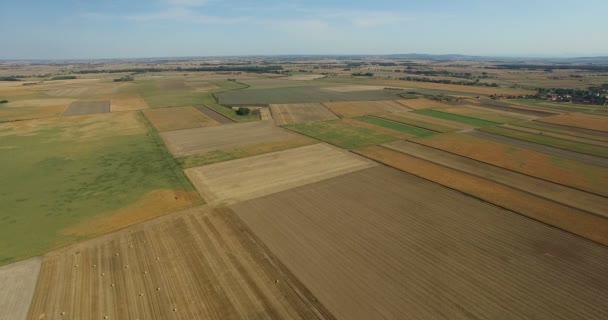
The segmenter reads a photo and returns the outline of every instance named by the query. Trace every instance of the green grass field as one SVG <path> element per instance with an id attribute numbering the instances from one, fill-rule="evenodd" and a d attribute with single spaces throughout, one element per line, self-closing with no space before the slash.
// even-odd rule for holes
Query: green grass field
<path id="1" fill-rule="evenodd" d="M 517 139 L 544 145 L 582 153 L 592 155 L 608 158 L 608 148 L 603 148 L 605 147 L 591 145 L 579 142 L 570 141 L 553 137 L 518 131 L 500 127 L 487 127 L 480 130 Z"/>
<path id="2" fill-rule="evenodd" d="M 456 131 L 456 129 L 431 123 L 409 118 L 398 114 L 393 114 L 389 113 L 376 116 L 388 120 L 394 121 L 408 125 L 425 129 L 432 131 L 443 133 L 449 132 Z"/>
<path id="3" fill-rule="evenodd" d="M 548 109 L 552 109 L 564 111 L 581 112 L 592 112 L 596 110 L 606 110 L 606 107 L 601 106 L 587 105 L 578 104 L 570 103 L 562 102 L 564 103 L 550 102 L 545 100 L 529 99 L 510 99 L 508 101 L 517 103 L 528 106 Z"/>
<path id="4" fill-rule="evenodd" d="M 398 138 L 388 135 L 376 132 L 367 128 L 357 127 L 346 123 L 341 120 L 332 120 L 328 121 L 296 124 L 284 126 L 287 128 L 322 141 L 324 141 L 342 148 L 349 149 L 357 148 L 369 145 L 379 144 L 391 141 L 399 140 Z"/>
<path id="5" fill-rule="evenodd" d="M 414 111 L 413 112 L 446 120 L 454 121 L 478 127 L 493 126 L 499 124 L 495 122 L 479 119 L 471 117 L 454 114 L 430 109 L 423 109 Z"/>
<path id="6" fill-rule="evenodd" d="M 414 135 L 420 137 L 429 136 L 435 134 L 436 132 L 418 127 L 408 125 L 388 120 L 371 116 L 363 116 L 355 118 L 355 119 L 394 130 Z"/>
<path id="7" fill-rule="evenodd" d="M 45 252 L 55 246 L 81 240 L 82 236 L 64 234 L 65 229 L 93 220 L 136 202 L 143 196 L 152 191 L 162 189 L 182 190 L 190 193 L 194 189 L 177 164 L 165 148 L 157 134 L 152 131 L 140 114 L 133 115 L 126 125 L 140 128 L 134 132 L 113 134 L 121 123 L 112 120 L 125 115 L 106 114 L 86 123 L 78 121 L 80 117 L 56 118 L 34 123 L 21 122 L 17 127 L 10 123 L 0 124 L 0 166 L 3 172 L 0 187 L 0 232 L 3 236 L 0 245 L 0 265 Z M 35 130 L 19 128 L 31 124 Z"/>

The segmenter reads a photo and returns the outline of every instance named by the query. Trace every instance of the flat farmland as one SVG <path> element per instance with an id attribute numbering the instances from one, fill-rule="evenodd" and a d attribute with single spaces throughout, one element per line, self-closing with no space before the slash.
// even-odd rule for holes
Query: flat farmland
<path id="1" fill-rule="evenodd" d="M 398 122 L 378 117 L 370 116 L 365 116 L 361 117 L 357 117 L 356 120 L 366 122 L 374 125 L 401 132 L 405 133 L 409 135 L 421 137 L 424 136 L 429 136 L 435 134 L 436 132 L 422 128 L 405 124 Z"/>
<path id="2" fill-rule="evenodd" d="M 41 263 L 41 259 L 36 257 L 5 266 L 0 267 L 0 286 L 3 288 L 0 291 L 0 320 L 26 320 L 38 278 Z"/>
<path id="3" fill-rule="evenodd" d="M 83 116 L 60 117 L 0 123 L 0 165 L 3 169 L 0 191 L 0 232 L 3 236 L 0 246 L 0 265 L 37 255 L 56 247 L 86 239 L 161 215 L 188 207 L 200 200 L 197 192 L 184 175 L 179 165 L 167 151 L 154 129 L 148 126 L 139 112 L 118 112 Z"/>
<path id="4" fill-rule="evenodd" d="M 203 105 L 198 105 L 200 106 L 195 106 L 195 108 L 206 116 L 212 119 L 221 124 L 232 123 L 236 122 L 235 121 L 212 109 L 208 107 Z"/>
<path id="5" fill-rule="evenodd" d="M 424 115 L 454 122 L 458 122 L 474 127 L 493 126 L 499 124 L 499 123 L 478 118 L 456 114 L 432 109 L 421 109 L 413 112 Z"/>
<path id="6" fill-rule="evenodd" d="M 444 124 L 433 123 L 433 119 L 425 119 L 421 120 L 420 118 L 424 118 L 425 117 L 409 112 L 402 113 L 393 113 L 383 114 L 377 115 L 377 117 L 409 125 L 436 132 L 444 133 L 447 132 L 455 131 L 458 129 L 451 127 L 449 127 Z"/>
<path id="7" fill-rule="evenodd" d="M 377 144 L 397 140 L 403 138 L 408 138 L 412 136 L 397 132 L 393 135 L 393 130 L 387 129 L 353 119 L 335 120 L 287 125 L 285 127 L 289 129 L 345 149 L 349 149 L 356 148 L 368 145 Z"/>
<path id="8" fill-rule="evenodd" d="M 470 158 L 493 165 L 556 183 L 604 196 L 608 196 L 608 192 L 604 189 L 608 182 L 608 174 L 604 168 L 562 158 L 511 145 L 500 143 L 461 133 L 451 133 L 422 138 L 410 139 L 414 142 Z"/>
<path id="9" fill-rule="evenodd" d="M 538 117 L 533 117 L 504 111 L 492 110 L 482 108 L 473 106 L 458 106 L 456 107 L 445 107 L 440 110 L 444 112 L 466 116 L 494 122 L 499 123 L 514 123 L 519 122 L 525 120 L 532 120 Z"/>
<path id="10" fill-rule="evenodd" d="M 184 129 L 214 126 L 219 125 L 220 123 L 210 118 L 194 108 L 189 106 L 189 107 L 160 108 L 144 110 L 143 112 L 146 117 L 158 131 L 170 131 Z"/>
<path id="11" fill-rule="evenodd" d="M 437 101 L 428 99 L 400 99 L 395 101 L 406 106 L 409 108 L 416 110 L 420 109 L 437 108 L 449 107 L 450 105 Z"/>
<path id="12" fill-rule="evenodd" d="M 140 110 L 149 108 L 146 102 L 141 96 L 137 94 L 131 95 L 119 95 L 111 97 L 110 102 L 110 112 L 123 111 Z"/>
<path id="13" fill-rule="evenodd" d="M 483 139 L 506 144 L 519 148 L 525 148 L 530 150 L 539 152 L 562 159 L 566 159 L 600 167 L 608 167 L 608 159 L 584 153 L 582 153 L 535 142 L 532 142 L 521 139 L 499 134 L 493 133 L 489 131 L 476 130 L 474 131 L 468 132 L 468 134 Z M 588 152 L 596 148 L 592 146 L 587 147 L 581 146 L 577 146 L 576 149 L 586 149 Z M 539 140 L 543 142 L 548 140 L 540 138 L 536 139 L 532 138 L 532 140 Z M 565 144 L 569 144 L 566 140 Z"/>
<path id="14" fill-rule="evenodd" d="M 608 147 L 608 141 L 604 141 L 582 137 L 579 135 L 575 135 L 557 132 L 551 131 L 544 129 L 539 129 L 532 127 L 520 123 L 516 125 L 512 125 L 506 124 L 501 126 L 501 127 L 513 130 L 539 135 L 575 142 L 580 142 L 580 143 L 603 147 Z"/>
<path id="15" fill-rule="evenodd" d="M 411 111 L 411 109 L 403 105 L 391 100 L 386 100 L 382 101 L 360 101 L 338 102 L 328 102 L 324 103 L 328 108 L 341 117 L 352 117 L 373 114 L 378 114 L 394 112 L 398 112 Z"/>
<path id="16" fill-rule="evenodd" d="M 402 91 L 390 90 L 372 90 L 348 92 L 344 92 L 328 91 L 317 85 L 301 85 L 302 82 L 298 82 L 288 81 L 293 85 L 290 87 L 283 87 L 258 89 L 252 88 L 244 90 L 240 90 L 220 93 L 216 94 L 220 104 L 229 105 L 252 105 L 275 104 L 308 103 L 316 103 L 336 101 L 367 101 L 400 99 L 401 98 L 398 94 Z M 292 86 L 296 83 L 299 86 Z"/>
<path id="17" fill-rule="evenodd" d="M 559 114 L 559 112 L 544 110 L 535 109 L 513 104 L 508 102 L 502 101 L 493 100 L 485 98 L 480 99 L 470 99 L 466 100 L 467 103 L 476 105 L 483 108 L 514 113 L 531 116 L 542 117 L 550 116 Z"/>
<path id="18" fill-rule="evenodd" d="M 256 121 L 258 122 L 239 123 L 203 128 L 189 129 L 160 133 L 170 151 L 177 157 L 181 157 L 196 154 L 203 154 L 214 151 L 240 148 L 261 143 L 267 143 L 287 140 L 297 136 L 288 130 L 274 126 L 271 121 Z"/>
<path id="19" fill-rule="evenodd" d="M 539 122 L 537 121 L 533 121 L 529 122 L 523 122 L 517 125 L 521 127 L 531 128 L 531 129 L 548 131 L 587 139 L 599 141 L 608 142 L 608 134 L 598 131 L 572 127 L 563 126 L 555 124 Z"/>
<path id="20" fill-rule="evenodd" d="M 481 178 L 489 180 L 553 201 L 594 214 L 608 218 L 608 199 L 604 197 L 582 191 L 529 176 L 464 157 L 419 144 L 406 141 L 397 141 L 381 145 L 387 148 L 443 166 L 467 173 Z"/>
<path id="21" fill-rule="evenodd" d="M 105 113 L 110 112 L 110 101 L 80 101 L 78 102 L 73 102 L 63 113 L 64 116 L 84 115 L 91 114 Z"/>
<path id="22" fill-rule="evenodd" d="M 185 172 L 207 202 L 213 204 L 219 204 L 232 203 L 271 194 L 306 184 L 315 182 L 351 172 L 375 166 L 376 163 L 343 150 L 324 144 L 316 144 L 283 151 L 276 152 L 199 167 L 186 169 Z"/>
<path id="23" fill-rule="evenodd" d="M 608 148 L 587 143 L 583 141 L 573 141 L 551 136 L 550 135 L 534 133 L 516 130 L 509 127 L 499 127 L 482 128 L 481 131 L 487 132 L 534 143 L 572 151 L 585 154 L 601 157 L 608 158 Z"/>
<path id="24" fill-rule="evenodd" d="M 59 116 L 67 109 L 68 105 L 66 104 L 58 104 L 60 105 L 48 106 L 17 107 L 0 107 L 0 122 L 12 121 L 21 120 L 28 120 L 33 119 L 54 117 Z"/>
<path id="25" fill-rule="evenodd" d="M 270 104 L 270 110 L 276 125 L 282 125 L 305 122 L 329 120 L 339 119 L 338 117 L 324 105 L 319 103 L 303 103 L 299 104 Z"/>
<path id="26" fill-rule="evenodd" d="M 335 319 L 289 271 L 247 230 L 233 212 L 227 209 L 212 209 L 201 207 L 158 219 L 93 240 L 80 243 L 48 254 L 43 259 L 39 282 L 28 319 L 216 319 Z"/>
<path id="27" fill-rule="evenodd" d="M 230 206 L 246 224 L 293 273 L 338 319 L 434 319 L 448 317 L 452 319 L 540 318 L 553 319 L 603 319 L 608 313 L 608 307 L 603 303 L 608 297 L 605 287 L 608 282 L 608 249 L 604 246 L 477 200 L 420 178 L 383 166 L 379 166 Z"/>
<path id="28" fill-rule="evenodd" d="M 324 90 L 338 92 L 352 92 L 363 91 L 378 90 L 382 90 L 386 87 L 382 86 L 378 86 L 358 85 L 344 85 L 346 86 L 325 87 L 321 88 Z"/>
<path id="29" fill-rule="evenodd" d="M 572 114 L 564 114 L 551 117 L 544 118 L 537 121 L 566 126 L 575 127 L 591 130 L 594 130 L 604 132 L 608 132 L 608 117 L 576 113 Z"/>
<path id="30" fill-rule="evenodd" d="M 270 110 L 270 108 L 261 108 L 263 109 L 259 109 L 260 116 L 260 120 L 264 121 L 269 120 L 273 120 L 272 114 Z"/>

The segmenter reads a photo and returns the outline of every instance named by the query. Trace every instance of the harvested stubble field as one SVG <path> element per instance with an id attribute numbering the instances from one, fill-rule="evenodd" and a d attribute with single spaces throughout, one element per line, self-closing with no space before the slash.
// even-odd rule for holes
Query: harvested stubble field
<path id="1" fill-rule="evenodd" d="M 0 122 L 23 120 L 37 119 L 42 118 L 46 118 L 59 116 L 65 111 L 68 106 L 67 104 L 60 104 L 52 106 L 28 107 L 0 107 Z"/>
<path id="2" fill-rule="evenodd" d="M 231 207 L 269 248 L 336 317 L 343 319 L 433 319 L 437 318 L 466 319 L 527 318 L 570 319 L 575 318 L 604 319 L 608 314 L 606 286 L 608 282 L 608 251 L 606 247 L 508 211 L 493 206 L 427 181 L 386 167 L 381 166 L 360 171 L 235 205 Z"/>
<path id="3" fill-rule="evenodd" d="M 594 130 L 604 132 L 608 132 L 608 117 L 604 116 L 599 116 L 584 114 L 576 113 L 571 114 L 564 114 L 551 117 L 544 118 L 537 121 L 571 127 L 576 127 L 585 129 L 590 130 Z"/>
<path id="4" fill-rule="evenodd" d="M 63 116 L 67 116 L 84 115 L 92 114 L 105 113 L 110 112 L 110 101 L 80 101 L 71 103 L 69 107 L 63 112 Z"/>
<path id="5" fill-rule="evenodd" d="M 458 122 L 474 127 L 494 126 L 500 123 L 492 121 L 485 120 L 478 118 L 451 113 L 432 109 L 421 109 L 413 112 L 420 114 L 454 122 Z"/>
<path id="6" fill-rule="evenodd" d="M 558 114 L 554 112 L 550 112 L 546 110 L 542 110 L 534 109 L 512 104 L 507 102 L 492 100 L 483 98 L 481 99 L 470 99 L 465 101 L 469 104 L 472 104 L 483 108 L 501 111 L 505 111 L 525 115 L 540 117 L 552 116 Z"/>
<path id="7" fill-rule="evenodd" d="M 416 110 L 421 109 L 438 108 L 449 107 L 450 105 L 437 101 L 428 99 L 398 99 L 400 100 L 395 100 L 399 103 L 408 107 L 409 108 Z"/>
<path id="8" fill-rule="evenodd" d="M 566 159 L 600 167 L 608 167 L 608 159 L 600 157 L 556 147 L 535 142 L 531 142 L 517 138 L 510 137 L 506 135 L 497 134 L 486 131 L 476 130 L 467 133 L 473 136 L 487 140 L 510 145 L 520 148 L 525 148 L 530 150 L 539 152 L 562 159 Z"/>
<path id="9" fill-rule="evenodd" d="M 38 278 L 41 263 L 41 259 L 37 257 L 0 267 L 0 300 L 0 320 L 26 320 Z"/>
<path id="10" fill-rule="evenodd" d="M 376 163 L 343 150 L 324 144 L 316 144 L 283 151 L 271 153 L 199 167 L 186 169 L 185 172 L 207 202 L 213 204 L 226 204 L 255 198 L 326 179 L 351 172 L 375 166 Z"/>
<path id="11" fill-rule="evenodd" d="M 342 119 L 340 120 L 335 120 L 287 125 L 284 127 L 289 129 L 328 143 L 335 145 L 342 148 L 349 149 L 392 141 L 411 137 L 413 135 L 405 134 L 388 129 L 352 119 Z"/>
<path id="12" fill-rule="evenodd" d="M 203 154 L 214 151 L 223 150 L 231 150 L 237 148 L 241 148 L 262 143 L 268 143 L 288 140 L 298 136 L 288 130 L 274 126 L 272 121 L 256 121 L 258 122 L 238 123 L 202 128 L 189 129 L 160 133 L 170 151 L 177 157 L 182 157 L 197 154 Z"/>
<path id="13" fill-rule="evenodd" d="M 604 196 L 608 196 L 608 191 L 604 188 L 608 183 L 608 173 L 604 168 L 557 157 L 534 151 L 488 140 L 461 133 L 451 133 L 422 138 L 410 139 L 414 142 L 463 156 L 545 180 Z"/>
<path id="14" fill-rule="evenodd" d="M 259 108 L 260 120 L 264 121 L 269 120 L 273 120 L 272 114 L 269 108 L 261 108 L 260 110 Z"/>
<path id="15" fill-rule="evenodd" d="M 456 131 L 457 129 L 443 125 L 434 123 L 428 121 L 420 120 L 415 118 L 416 116 L 421 117 L 421 116 L 414 113 L 408 112 L 403 113 L 392 113 L 377 115 L 377 117 L 401 123 L 412 126 L 417 127 L 435 132 L 443 133 L 447 132 Z M 415 117 L 410 117 L 413 115 Z"/>
<path id="16" fill-rule="evenodd" d="M 144 99 L 138 94 L 132 94 L 130 95 L 120 95 L 112 96 L 110 100 L 110 112 L 138 110 L 148 109 L 148 106 Z"/>
<path id="17" fill-rule="evenodd" d="M 518 130 L 511 127 L 506 127 L 499 126 L 479 129 L 482 131 L 487 132 L 534 143 L 553 147 L 590 155 L 608 158 L 608 148 L 587 143 L 580 138 L 577 141 L 567 140 L 536 132 L 527 132 Z"/>
<path id="18" fill-rule="evenodd" d="M 48 254 L 43 259 L 39 282 L 28 319 L 160 319 L 336 319 L 315 298 L 264 246 L 242 223 L 231 210 L 200 207 L 158 219 L 93 240 L 80 243 Z"/>
<path id="19" fill-rule="evenodd" d="M 178 107 L 160 108 L 144 110 L 143 113 L 158 131 L 169 131 L 194 128 L 214 126 L 219 125 L 220 123 L 208 117 L 199 111 L 192 107 L 188 106 L 189 107 Z"/>
<path id="20" fill-rule="evenodd" d="M 371 114 L 378 114 L 394 112 L 398 112 L 411 111 L 411 109 L 403 105 L 391 100 L 386 100 L 382 101 L 361 101 L 339 102 L 328 102 L 324 103 L 328 108 L 341 117 L 353 117 Z"/>
<path id="21" fill-rule="evenodd" d="M 461 156 L 419 144 L 407 141 L 396 141 L 381 145 L 387 148 L 450 168 L 474 175 L 480 178 L 486 179 L 535 195 L 598 215 L 608 218 L 608 198 L 560 185 L 502 168 Z"/>
<path id="22" fill-rule="evenodd" d="M 330 111 L 327 107 L 320 103 L 303 103 L 299 104 L 270 104 L 270 110 L 276 125 L 283 125 L 297 123 L 316 121 L 330 120 L 339 119 L 336 115 Z"/>
<path id="23" fill-rule="evenodd" d="M 3 169 L 0 191 L 0 234 L 4 235 L 0 246 L 0 265 L 42 253 L 52 248 L 85 239 L 160 215 L 190 206 L 200 198 L 175 161 L 168 152 L 154 130 L 146 125 L 142 115 L 135 111 L 83 116 L 61 117 L 12 122 L 0 124 L 0 165 Z"/>

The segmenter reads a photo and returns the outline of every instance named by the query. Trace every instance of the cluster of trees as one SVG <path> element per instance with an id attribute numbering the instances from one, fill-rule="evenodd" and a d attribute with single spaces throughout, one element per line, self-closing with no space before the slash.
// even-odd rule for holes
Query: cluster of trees
<path id="1" fill-rule="evenodd" d="M 528 98 L 541 99 L 564 102 L 570 102 L 582 104 L 604 105 L 608 105 L 608 83 L 600 86 L 592 86 L 587 89 L 555 88 L 538 88 L 536 95 L 529 96 Z"/>
<path id="2" fill-rule="evenodd" d="M 0 104 L 7 103 L 8 103 L 8 100 L 0 100 Z"/>
<path id="3" fill-rule="evenodd" d="M 590 64 L 586 65 L 564 64 L 547 65 L 539 64 L 503 64 L 490 67 L 484 67 L 491 69 L 502 69 L 525 70 L 542 70 L 550 72 L 554 70 L 583 70 L 597 72 L 608 72 L 608 65 L 596 65 Z"/>
<path id="4" fill-rule="evenodd" d="M 19 77 L 15 76 L 0 76 L 0 81 L 21 81 L 21 79 Z"/>
<path id="5" fill-rule="evenodd" d="M 113 81 L 115 82 L 119 82 L 134 81 L 134 77 L 132 75 L 128 75 L 126 76 L 122 76 L 124 77 L 114 79 Z"/>
<path id="6" fill-rule="evenodd" d="M 356 76 L 369 77 L 373 77 L 374 75 L 375 74 L 370 72 L 362 73 L 364 72 L 359 72 L 357 73 L 353 73 L 352 76 Z"/>
<path id="7" fill-rule="evenodd" d="M 398 79 L 401 80 L 406 81 L 427 82 L 445 84 L 463 85 L 470 86 L 496 87 L 500 86 L 496 83 L 488 83 L 480 82 L 478 78 L 474 81 L 455 81 L 447 79 L 433 79 L 426 77 L 421 78 L 415 77 L 404 77 Z"/>
<path id="8" fill-rule="evenodd" d="M 243 107 L 239 107 L 236 112 L 237 115 L 245 116 L 250 114 L 251 112 L 252 111 L 248 108 Z"/>
<path id="9" fill-rule="evenodd" d="M 59 75 L 61 76 L 56 76 L 51 78 L 51 80 L 62 80 L 77 79 L 77 77 L 72 75 Z"/>

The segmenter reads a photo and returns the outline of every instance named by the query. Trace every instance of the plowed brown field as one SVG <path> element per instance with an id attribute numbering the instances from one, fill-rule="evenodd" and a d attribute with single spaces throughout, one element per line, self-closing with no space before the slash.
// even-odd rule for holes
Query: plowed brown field
<path id="1" fill-rule="evenodd" d="M 271 113 L 276 125 L 283 125 L 297 123 L 316 121 L 331 120 L 338 119 L 338 117 L 322 104 L 318 103 L 301 103 L 299 104 L 271 104 L 270 107 Z"/>
<path id="2" fill-rule="evenodd" d="M 327 308 L 340 319 L 507 319 L 517 318 L 556 319 L 604 319 L 608 314 L 608 289 L 608 248 L 520 215 L 498 208 L 426 180 L 383 166 L 356 172 L 232 206 L 235 211 L 264 243 Z"/>
<path id="3" fill-rule="evenodd" d="M 69 319 L 73 320 L 96 319 L 282 319 L 335 319 L 332 315 L 301 285 L 243 225 L 231 210 L 201 207 L 165 217 L 96 239 L 65 248 L 44 256 L 39 282 L 28 319 Z"/>
<path id="4" fill-rule="evenodd" d="M 220 123 L 210 118 L 192 107 L 171 107 L 169 108 L 160 108 L 144 110 L 144 114 L 158 131 L 171 131 L 183 129 L 195 128 L 213 126 L 219 125 Z"/>
<path id="5" fill-rule="evenodd" d="M 392 112 L 410 111 L 411 109 L 395 101 L 389 100 L 383 101 L 358 101 L 336 102 L 329 102 L 323 103 L 330 109 L 341 117 L 352 117 L 373 114 L 378 114 Z"/>
<path id="6" fill-rule="evenodd" d="M 608 183 L 608 173 L 604 168 L 561 158 L 530 150 L 488 140 L 461 133 L 452 133 L 423 138 L 413 138 L 412 141 L 484 162 L 521 173 L 529 175 L 549 181 L 605 196 L 608 196 L 608 191 L 605 187 Z"/>

